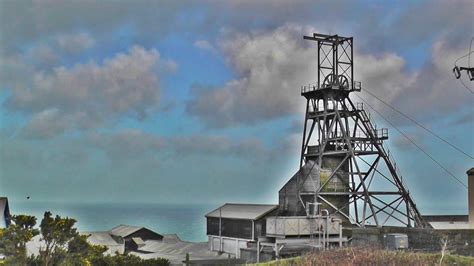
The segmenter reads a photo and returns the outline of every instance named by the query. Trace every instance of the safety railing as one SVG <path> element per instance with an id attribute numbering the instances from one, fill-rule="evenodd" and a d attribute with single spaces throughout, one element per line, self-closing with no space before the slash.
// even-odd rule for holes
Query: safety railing
<path id="1" fill-rule="evenodd" d="M 409 192 L 408 188 L 405 183 L 403 179 L 403 177 L 398 167 L 397 166 L 395 159 L 394 159 L 392 154 L 387 146 L 388 145 L 382 144 L 383 147 L 386 152 L 389 162 L 390 162 L 394 169 L 396 174 L 400 179 L 401 184 L 406 188 L 407 192 Z"/>
<path id="2" fill-rule="evenodd" d="M 311 84 L 301 86 L 301 94 L 303 94 L 321 89 L 326 88 L 328 87 L 323 87 L 320 85 L 316 83 L 309 83 Z M 350 91 L 361 91 L 361 82 L 359 81 L 354 81 L 352 85 L 351 83 L 345 90 Z"/>

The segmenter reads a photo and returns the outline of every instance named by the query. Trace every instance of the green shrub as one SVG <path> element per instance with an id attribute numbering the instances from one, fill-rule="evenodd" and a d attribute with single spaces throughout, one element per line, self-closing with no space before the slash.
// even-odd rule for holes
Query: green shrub
<path id="1" fill-rule="evenodd" d="M 391 251 L 379 249 L 363 248 L 343 248 L 324 251 L 318 251 L 304 256 L 257 264 L 260 266 L 266 266 L 277 265 L 281 266 L 300 265 L 321 265 L 325 266 L 354 265 L 358 265 L 362 266 L 369 265 L 438 265 L 442 254 L 436 253 L 424 253 L 405 251 Z M 453 255 L 445 255 L 441 265 L 474 265 L 474 257 L 469 257 Z"/>

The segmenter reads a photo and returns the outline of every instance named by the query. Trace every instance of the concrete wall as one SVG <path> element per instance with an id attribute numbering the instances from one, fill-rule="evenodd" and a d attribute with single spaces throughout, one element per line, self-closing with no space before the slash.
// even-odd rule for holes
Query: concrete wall
<path id="1" fill-rule="evenodd" d="M 361 228 L 347 229 L 346 234 L 352 234 L 352 246 L 364 246 L 383 247 L 384 240 L 383 238 L 384 234 L 391 233 L 402 233 L 408 235 L 409 247 L 414 250 L 421 250 L 425 251 L 436 252 L 441 249 L 441 242 L 444 237 L 448 240 L 448 250 L 453 254 L 474 256 L 474 229 L 468 229 L 439 230 L 429 229 L 407 228 L 389 227 L 382 228 Z"/>
<path id="2" fill-rule="evenodd" d="M 257 256 L 256 249 L 244 248 L 242 248 L 240 252 L 241 252 L 241 259 L 245 260 L 246 263 L 256 263 L 257 261 Z M 270 261 L 275 259 L 274 252 L 272 251 L 264 250 L 264 251 L 260 253 L 260 262 L 265 262 Z"/>
<path id="3" fill-rule="evenodd" d="M 319 188 L 319 168 L 317 164 L 313 161 L 309 160 L 301 169 L 296 172 L 284 186 L 280 189 L 279 194 L 279 215 L 293 215 L 302 216 L 306 215 L 305 207 L 302 205 L 300 200 L 298 196 L 297 181 L 299 179 L 299 181 L 302 186 L 301 190 L 309 192 L 315 189 Z M 314 202 L 316 201 L 313 195 L 302 195 L 303 202 Z"/>
<path id="4" fill-rule="evenodd" d="M 209 250 L 214 251 L 218 251 L 233 255 L 236 258 L 240 258 L 240 252 L 241 248 L 245 248 L 247 247 L 247 243 L 251 241 L 252 240 L 238 239 L 239 238 L 222 237 L 210 235 L 208 235 L 208 240 Z"/>

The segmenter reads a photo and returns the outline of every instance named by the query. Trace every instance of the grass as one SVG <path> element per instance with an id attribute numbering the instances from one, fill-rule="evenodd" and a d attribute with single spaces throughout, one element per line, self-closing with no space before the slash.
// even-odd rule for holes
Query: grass
<path id="1" fill-rule="evenodd" d="M 405 251 L 391 251 L 379 249 L 359 248 L 343 248 L 341 249 L 329 250 L 308 254 L 304 256 L 257 264 L 259 266 L 272 266 L 276 265 L 280 266 L 307 265 L 358 265 L 362 266 L 369 265 L 402 265 L 406 266 L 410 265 L 474 265 L 474 257 L 470 257 L 454 255 L 445 255 L 441 264 L 440 263 L 441 253 L 425 253 Z"/>

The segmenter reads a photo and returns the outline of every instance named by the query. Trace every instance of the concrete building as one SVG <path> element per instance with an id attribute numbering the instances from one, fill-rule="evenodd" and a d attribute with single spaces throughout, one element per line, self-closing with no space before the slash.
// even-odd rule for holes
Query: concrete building
<path id="1" fill-rule="evenodd" d="M 469 228 L 474 229 L 474 167 L 467 171 L 468 179 L 468 195 L 469 221 Z"/>
<path id="2" fill-rule="evenodd" d="M 438 230 L 463 229 L 474 229 L 474 167 L 466 172 L 468 176 L 468 215 L 451 215 L 447 214 L 443 215 L 427 215 L 423 216 L 426 222 L 427 222 L 431 225 L 433 229 Z"/>
<path id="3" fill-rule="evenodd" d="M 5 228 L 9 226 L 11 222 L 11 216 L 9 208 L 8 199 L 7 197 L 0 197 L 0 228 Z"/>
<path id="4" fill-rule="evenodd" d="M 227 203 L 222 206 L 206 214 L 207 224 L 208 245 L 211 251 L 216 251 L 223 252 L 234 255 L 236 258 L 240 258 L 240 248 L 246 248 L 251 242 L 255 242 L 260 237 L 266 236 L 266 217 L 276 215 L 278 205 L 250 204 L 237 204 Z"/>
<path id="5" fill-rule="evenodd" d="M 469 216 L 467 215 L 426 215 L 422 217 L 425 219 L 426 223 L 427 222 L 431 225 L 433 229 L 437 230 L 458 229 L 468 229 L 468 224 Z"/>

